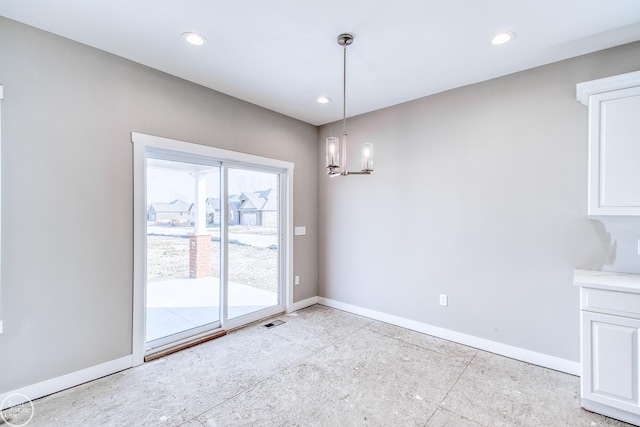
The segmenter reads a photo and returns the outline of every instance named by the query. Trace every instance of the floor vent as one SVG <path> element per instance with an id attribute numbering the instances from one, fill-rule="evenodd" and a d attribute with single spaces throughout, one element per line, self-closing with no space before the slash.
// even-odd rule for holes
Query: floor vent
<path id="1" fill-rule="evenodd" d="M 268 323 L 264 325 L 262 325 L 266 328 L 272 328 L 280 325 L 286 322 L 279 320 L 275 320 L 275 321 Z"/>

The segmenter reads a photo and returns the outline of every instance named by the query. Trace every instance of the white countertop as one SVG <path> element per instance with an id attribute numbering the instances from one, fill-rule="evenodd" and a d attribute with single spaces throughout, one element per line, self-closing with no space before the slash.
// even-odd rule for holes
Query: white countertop
<path id="1" fill-rule="evenodd" d="M 622 273 L 588 270 L 582 270 L 576 269 L 574 275 L 574 285 L 576 286 L 600 289 L 624 292 L 636 293 L 640 293 L 640 274 L 634 274 Z"/>

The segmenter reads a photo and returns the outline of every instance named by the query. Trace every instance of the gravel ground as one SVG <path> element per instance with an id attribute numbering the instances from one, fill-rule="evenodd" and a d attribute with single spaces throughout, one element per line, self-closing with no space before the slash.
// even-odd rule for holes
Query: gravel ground
<path id="1" fill-rule="evenodd" d="M 277 249 L 263 248 L 229 242 L 229 280 L 238 283 L 274 292 L 277 290 L 277 273 L 278 253 Z M 180 236 L 149 235 L 147 243 L 147 282 L 155 282 L 189 277 L 189 238 Z M 220 245 L 219 241 L 212 241 L 212 276 L 219 277 L 220 271 L 219 265 Z"/>

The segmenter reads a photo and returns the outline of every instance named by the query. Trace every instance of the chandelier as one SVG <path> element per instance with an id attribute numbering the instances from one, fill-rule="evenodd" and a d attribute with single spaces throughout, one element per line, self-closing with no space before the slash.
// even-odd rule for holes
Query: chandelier
<path id="1" fill-rule="evenodd" d="M 347 143 L 346 120 L 346 69 L 347 47 L 352 44 L 354 40 L 354 35 L 347 33 L 339 35 L 337 39 L 338 44 L 343 47 L 343 132 L 341 138 L 335 137 L 330 137 L 326 138 L 326 164 L 327 174 L 333 177 L 337 176 L 358 175 L 369 175 L 373 170 L 373 144 L 369 143 L 365 143 L 361 144 L 361 171 L 347 171 Z"/>

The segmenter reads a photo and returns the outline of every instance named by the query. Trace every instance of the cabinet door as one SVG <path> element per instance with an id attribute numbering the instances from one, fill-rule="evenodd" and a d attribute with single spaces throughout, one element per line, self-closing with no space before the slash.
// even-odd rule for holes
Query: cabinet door
<path id="1" fill-rule="evenodd" d="M 589 101 L 590 126 L 589 209 L 589 215 L 640 215 L 640 86 L 592 95 Z"/>
<path id="2" fill-rule="evenodd" d="M 582 397 L 603 404 L 636 414 L 640 414 L 640 404 L 638 388 L 640 382 L 639 371 L 639 342 L 640 320 L 636 319 L 593 313 L 582 311 L 583 329 L 583 360 Z"/>

